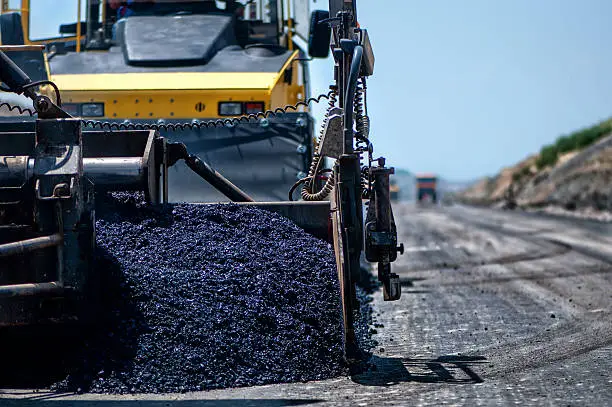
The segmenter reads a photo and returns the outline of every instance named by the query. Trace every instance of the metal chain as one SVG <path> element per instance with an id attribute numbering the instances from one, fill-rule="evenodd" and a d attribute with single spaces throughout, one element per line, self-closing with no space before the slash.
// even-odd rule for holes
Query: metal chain
<path id="1" fill-rule="evenodd" d="M 231 118 L 202 121 L 195 120 L 191 122 L 173 123 L 135 123 L 127 121 L 121 123 L 92 120 L 82 120 L 83 126 L 102 129 L 106 128 L 110 130 L 114 129 L 121 130 L 150 130 L 177 131 L 207 128 L 226 127 L 230 127 L 242 124 L 251 123 L 260 119 L 265 119 L 273 116 L 285 114 L 290 110 L 297 111 L 300 106 L 308 107 L 312 103 L 318 103 L 324 99 L 328 99 L 333 95 L 333 90 L 326 94 L 322 94 L 316 97 L 301 101 L 293 105 L 289 105 L 271 110 Z"/>
<path id="2" fill-rule="evenodd" d="M 0 109 L 3 108 L 7 108 L 9 112 L 14 111 L 12 110 L 17 110 L 20 115 L 22 115 L 26 113 L 30 116 L 34 116 L 36 113 L 36 111 L 29 108 L 27 108 L 17 105 L 11 105 L 11 104 L 7 102 L 4 102 L 0 103 Z"/>
<path id="3" fill-rule="evenodd" d="M 312 103 L 319 103 L 324 99 L 330 99 L 335 93 L 331 89 L 328 93 L 311 98 L 304 101 L 300 101 L 294 105 L 288 105 L 271 110 L 231 118 L 203 121 L 195 120 L 191 122 L 171 123 L 135 123 L 127 120 L 121 123 L 86 119 L 81 119 L 82 124 L 86 127 L 113 130 L 147 130 L 180 131 L 206 128 L 227 127 L 243 124 L 251 123 L 260 119 L 266 119 L 270 117 L 285 114 L 290 110 L 297 111 L 300 106 L 307 107 Z M 34 116 L 38 113 L 31 109 L 3 102 L 0 107 L 6 107 L 10 111 L 16 110 L 21 114 L 27 113 L 30 116 Z"/>

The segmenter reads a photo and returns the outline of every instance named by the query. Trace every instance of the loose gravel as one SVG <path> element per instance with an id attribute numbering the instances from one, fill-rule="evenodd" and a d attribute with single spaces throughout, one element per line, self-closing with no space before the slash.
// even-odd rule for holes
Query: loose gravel
<path id="1" fill-rule="evenodd" d="M 70 375 L 52 388 L 59 391 L 114 393 L 157 393 L 194 391 L 218 388 L 325 379 L 345 373 L 342 355 L 343 345 L 341 307 L 333 249 L 329 244 L 311 236 L 284 217 L 255 208 L 231 204 L 209 205 L 179 204 L 155 209 L 143 204 L 138 196 L 116 193 L 99 207 L 96 225 L 98 248 L 96 266 L 103 295 L 101 307 L 104 311 L 96 330 L 68 362 Z"/>

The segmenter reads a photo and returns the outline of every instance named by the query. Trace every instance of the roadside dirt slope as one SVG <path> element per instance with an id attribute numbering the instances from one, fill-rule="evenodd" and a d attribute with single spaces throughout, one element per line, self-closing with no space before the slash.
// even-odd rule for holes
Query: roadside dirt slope
<path id="1" fill-rule="evenodd" d="M 573 151 L 560 155 L 555 165 L 538 169 L 536 163 L 539 156 L 533 155 L 513 166 L 502 169 L 496 176 L 483 179 L 457 195 L 460 200 L 469 204 L 488 205 L 503 205 L 509 197 L 514 197 L 518 205 L 524 208 L 554 206 L 569 209 L 592 209 L 600 211 L 612 211 L 612 133 L 581 151 Z"/>

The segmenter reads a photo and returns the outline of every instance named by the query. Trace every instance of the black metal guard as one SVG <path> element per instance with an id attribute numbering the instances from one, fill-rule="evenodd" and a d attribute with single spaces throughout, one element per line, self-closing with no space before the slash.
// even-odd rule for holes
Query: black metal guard
<path id="1" fill-rule="evenodd" d="M 390 197 L 389 176 L 394 173 L 394 169 L 385 167 L 385 158 L 379 158 L 377 167 L 370 168 L 370 178 L 374 183 L 371 195 L 366 218 L 365 251 L 367 261 L 378 263 L 378 279 L 383 283 L 383 295 L 385 301 L 396 301 L 401 297 L 401 287 L 398 274 L 391 273 L 391 263 L 397 259 L 397 252 L 403 253 L 403 244 L 398 247 L 397 242 L 397 232 L 392 211 Z"/>

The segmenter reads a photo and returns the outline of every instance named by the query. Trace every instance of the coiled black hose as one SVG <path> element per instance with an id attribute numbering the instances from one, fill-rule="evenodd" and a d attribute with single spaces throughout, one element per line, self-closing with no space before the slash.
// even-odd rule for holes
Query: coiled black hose
<path id="1" fill-rule="evenodd" d="M 355 107 L 360 103 L 355 103 L 360 69 L 363 53 L 363 46 L 357 45 L 353 51 L 353 56 L 345 98 L 346 104 L 353 103 L 353 106 L 345 106 L 344 113 L 344 153 L 352 153 L 354 149 L 353 146 L 354 135 L 353 130 L 353 109 L 359 109 L 361 112 L 361 108 Z M 316 177 L 322 157 L 316 154 L 313 157 L 308 175 L 303 183 L 304 185 L 301 192 L 302 199 L 306 201 L 319 201 L 325 199 L 333 190 L 335 182 L 335 177 L 333 172 L 328 178 L 321 190 L 315 193 L 313 189 L 316 181 Z M 367 130 L 365 126 L 365 119 L 362 119 L 360 126 L 362 131 Z M 357 117 L 364 116 L 357 113 Z"/>
<path id="2" fill-rule="evenodd" d="M 329 176 L 321 190 L 315 192 L 314 188 L 316 184 L 316 177 L 319 172 L 318 169 L 322 158 L 317 152 L 313 156 L 307 177 L 297 182 L 291 190 L 289 194 L 289 199 L 292 200 L 293 191 L 302 183 L 301 198 L 306 201 L 319 201 L 325 199 L 333 190 L 335 179 L 333 173 Z M 329 105 L 321 125 L 319 137 L 315 142 L 315 150 L 318 149 L 318 145 L 322 138 L 332 109 L 334 108 L 337 101 L 337 94 L 334 87 L 331 89 L 329 100 Z"/>

